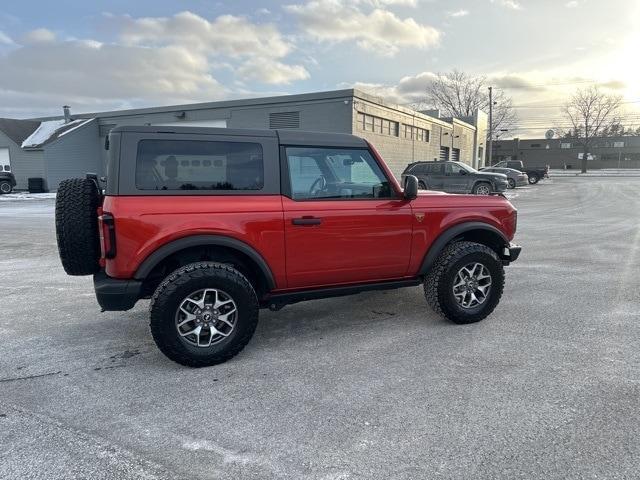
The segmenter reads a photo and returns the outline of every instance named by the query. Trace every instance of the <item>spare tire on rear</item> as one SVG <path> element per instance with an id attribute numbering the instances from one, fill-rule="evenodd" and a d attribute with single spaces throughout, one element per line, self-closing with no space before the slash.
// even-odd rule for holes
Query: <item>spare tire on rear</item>
<path id="1" fill-rule="evenodd" d="M 59 254 L 64 269 L 67 274 L 77 276 L 94 274 L 100 270 L 99 260 L 101 256 L 97 210 L 100 205 L 100 193 L 96 184 L 93 180 L 78 178 L 61 181 L 57 191 L 55 211 L 56 234 Z"/>

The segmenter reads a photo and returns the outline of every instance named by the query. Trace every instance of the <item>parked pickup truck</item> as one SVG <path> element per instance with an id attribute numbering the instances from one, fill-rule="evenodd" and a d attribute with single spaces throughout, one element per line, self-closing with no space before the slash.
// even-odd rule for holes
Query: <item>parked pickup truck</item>
<path id="1" fill-rule="evenodd" d="M 350 135 L 279 130 L 242 130 L 209 128 L 136 126 L 114 128 L 110 134 L 106 189 L 99 188 L 96 175 L 62 181 L 56 197 L 56 235 L 62 265 L 69 275 L 92 275 L 97 299 L 103 310 L 118 311 L 130 310 L 139 299 L 150 298 L 150 327 L 157 346 L 169 358 L 184 365 L 199 367 L 225 362 L 242 350 L 254 333 L 260 308 L 280 309 L 287 304 L 366 291 L 422 285 L 427 302 L 435 312 L 457 324 L 477 322 L 488 316 L 500 302 L 505 279 L 504 266 L 517 259 L 522 248 L 511 243 L 516 231 L 517 211 L 503 196 L 451 195 L 439 192 L 418 192 L 418 179 L 409 174 L 403 190 L 374 148 L 366 140 Z"/>
<path id="2" fill-rule="evenodd" d="M 491 166 L 493 167 L 512 168 L 518 170 L 527 174 L 529 183 L 534 184 L 538 183 L 541 179 L 545 178 L 549 178 L 549 165 L 541 167 L 533 167 L 525 166 L 522 161 L 518 160 L 503 160 Z"/>

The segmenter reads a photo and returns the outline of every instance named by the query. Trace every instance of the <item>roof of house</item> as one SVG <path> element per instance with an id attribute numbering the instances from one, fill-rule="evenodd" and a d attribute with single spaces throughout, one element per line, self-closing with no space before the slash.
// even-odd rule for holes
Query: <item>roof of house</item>
<path id="1" fill-rule="evenodd" d="M 71 121 L 67 123 L 63 120 L 53 120 L 40 122 L 38 128 L 34 131 L 21 143 L 21 147 L 27 149 L 38 149 L 77 129 L 94 120 L 93 118 L 89 119 L 80 119 Z"/>
<path id="2" fill-rule="evenodd" d="M 0 118 L 0 130 L 18 145 L 21 145 L 24 140 L 28 137 L 39 127 L 40 123 L 39 121 L 14 119 L 4 118 Z"/>

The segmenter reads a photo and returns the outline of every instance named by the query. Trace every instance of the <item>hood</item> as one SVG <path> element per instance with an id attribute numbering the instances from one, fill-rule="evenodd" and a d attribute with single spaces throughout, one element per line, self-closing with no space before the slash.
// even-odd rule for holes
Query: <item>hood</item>
<path id="1" fill-rule="evenodd" d="M 497 179 L 507 180 L 507 175 L 499 173 L 488 172 L 478 171 L 478 173 L 474 175 L 483 178 L 492 179 L 499 180 Z"/>

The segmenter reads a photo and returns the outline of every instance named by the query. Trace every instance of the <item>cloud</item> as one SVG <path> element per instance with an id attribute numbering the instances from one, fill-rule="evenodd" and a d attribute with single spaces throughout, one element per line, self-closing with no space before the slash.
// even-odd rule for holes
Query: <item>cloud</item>
<path id="1" fill-rule="evenodd" d="M 499 5 L 506 8 L 514 10 L 521 10 L 522 8 L 521 4 L 518 1 L 514 0 L 490 0 L 491 2 Z"/>
<path id="2" fill-rule="evenodd" d="M 424 49 L 437 45 L 441 35 L 439 31 L 431 26 L 419 24 L 412 18 L 400 19 L 393 12 L 380 8 L 375 8 L 368 13 L 357 7 L 342 0 L 314 0 L 304 4 L 296 4 L 284 6 L 285 10 L 297 17 L 301 28 L 312 38 L 319 41 L 332 43 L 354 41 L 362 49 L 389 56 L 395 55 L 401 47 L 408 46 L 414 48 Z"/>
<path id="3" fill-rule="evenodd" d="M 403 6 L 416 7 L 418 4 L 418 0 L 352 0 L 352 3 L 359 4 L 365 4 L 376 7 L 393 6 Z"/>
<path id="4" fill-rule="evenodd" d="M 289 84 L 294 81 L 307 79 L 310 75 L 304 67 L 299 65 L 289 65 L 276 61 L 257 57 L 251 59 L 246 62 L 237 70 L 237 74 L 244 79 L 253 80 L 257 80 L 265 83 L 278 85 Z"/>
<path id="5" fill-rule="evenodd" d="M 39 28 L 34 30 L 33 30 L 26 33 L 23 38 L 23 43 L 31 44 L 48 43 L 56 41 L 56 36 L 54 32 L 45 28 Z"/>
<path id="6" fill-rule="evenodd" d="M 207 61 L 202 55 L 178 46 L 161 47 L 153 49 L 75 40 L 23 46 L 0 58 L 0 89 L 39 93 L 54 92 L 62 98 L 77 97 L 99 97 L 115 99 L 130 98 L 144 98 L 158 100 L 171 96 L 178 98 L 192 98 L 203 94 L 209 96 L 220 96 L 222 86 L 209 74 Z"/>
<path id="7" fill-rule="evenodd" d="M 464 9 L 460 9 L 455 11 L 449 12 L 448 11 L 447 16 L 454 18 L 463 17 L 469 15 L 470 11 Z"/>
<path id="8" fill-rule="evenodd" d="M 222 15 L 211 21 L 190 12 L 182 12 L 170 17 L 143 18 L 135 19 L 128 16 L 110 18 L 119 22 L 120 38 L 123 43 L 130 45 L 158 46 L 167 45 L 180 45 L 203 52 L 226 55 L 236 58 L 246 56 L 266 56 L 270 58 L 282 58 L 292 51 L 292 45 L 286 41 L 275 26 L 271 24 L 255 24 L 244 18 L 231 15 Z"/>
<path id="9" fill-rule="evenodd" d="M 222 75 L 230 86 L 247 79 L 259 84 L 284 85 L 309 78 L 309 73 L 304 66 L 287 62 L 287 56 L 296 49 L 273 24 L 256 24 L 243 17 L 224 15 L 208 20 L 187 11 L 170 17 L 141 18 L 107 15 L 104 19 L 115 36 L 111 42 L 100 42 L 93 39 L 61 39 L 48 29 L 32 30 L 23 35 L 18 45 L 9 38 L 0 37 L 0 44 L 11 42 L 12 48 L 0 52 L 0 104 L 5 112 L 21 111 L 16 98 L 23 100 L 22 111 L 28 114 L 36 110 L 41 112 L 66 103 L 83 110 L 216 100 L 235 96 L 234 90 L 223 85 L 217 78 Z"/>
<path id="10" fill-rule="evenodd" d="M 402 104 L 420 103 L 426 98 L 426 88 L 429 82 L 435 78 L 436 74 L 432 72 L 423 72 L 416 75 L 402 77 L 397 83 L 389 85 L 375 83 L 361 82 L 357 82 L 349 86 L 383 98 L 393 103 Z"/>
<path id="11" fill-rule="evenodd" d="M 14 43 L 12 39 L 7 35 L 4 32 L 0 31 L 0 45 L 13 45 Z"/>

